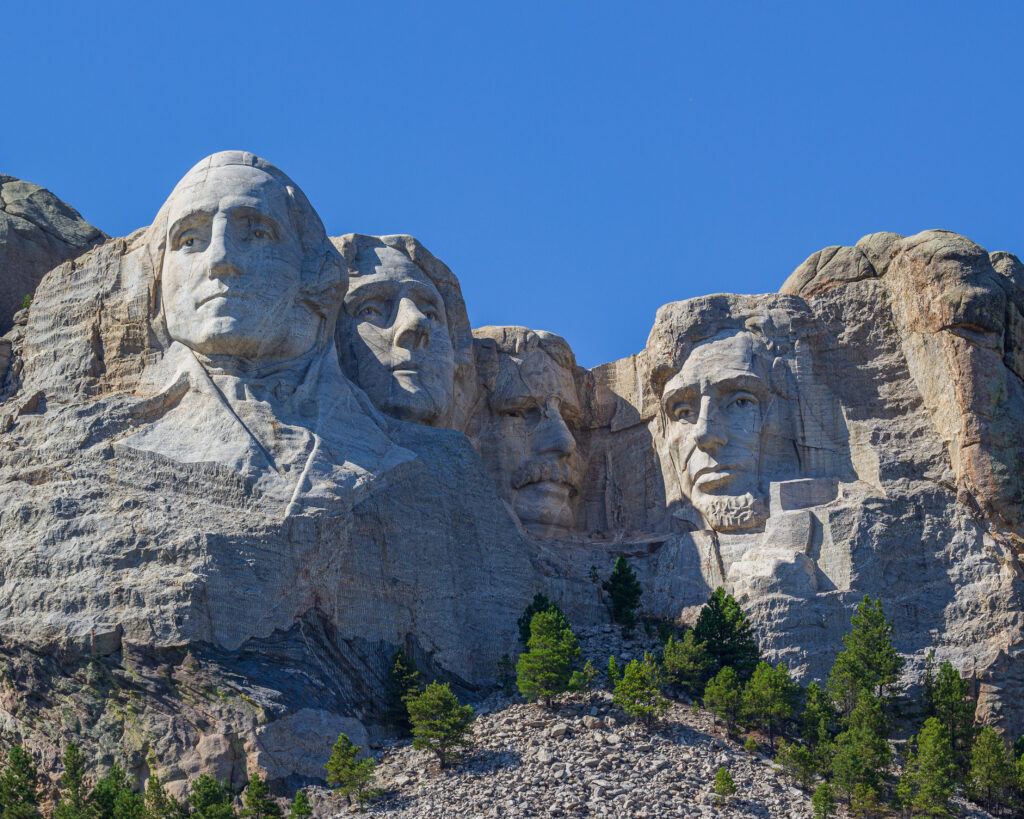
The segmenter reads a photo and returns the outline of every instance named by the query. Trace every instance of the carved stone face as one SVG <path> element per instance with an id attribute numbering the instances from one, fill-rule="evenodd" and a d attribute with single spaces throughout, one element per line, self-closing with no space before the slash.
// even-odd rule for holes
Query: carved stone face
<path id="1" fill-rule="evenodd" d="M 168 204 L 168 231 L 163 259 L 161 291 L 168 333 L 172 338 L 201 353 L 264 362 L 287 361 L 303 354 L 316 344 L 322 318 L 299 298 L 303 252 L 289 216 L 288 197 L 282 184 L 262 170 L 246 165 L 225 165 L 195 175 L 194 183 L 179 185 Z"/>
<path id="2" fill-rule="evenodd" d="M 453 395 L 454 353 L 449 333 L 443 299 L 427 275 L 403 253 L 388 247 L 380 247 L 366 260 L 360 263 L 360 275 L 352 278 L 345 302 L 344 336 L 356 370 L 353 377 L 380 410 L 397 418 L 424 424 L 440 423 L 451 407 Z"/>
<path id="3" fill-rule="evenodd" d="M 759 508 L 763 494 L 759 476 L 764 420 L 769 389 L 765 363 L 757 353 L 758 344 L 750 333 L 740 332 L 722 334 L 695 347 L 678 373 L 668 381 L 661 400 L 668 420 L 669 447 L 683 492 L 715 531 L 725 531 L 755 527 L 764 520 Z"/>
<path id="4" fill-rule="evenodd" d="M 582 467 L 573 430 L 580 420 L 580 408 L 572 372 L 561 366 L 541 349 L 535 348 L 518 357 L 500 354 L 500 377 L 490 398 L 488 422 L 483 426 L 478 444 L 483 459 L 498 482 L 499 493 L 509 501 L 524 526 L 539 537 L 557 537 L 569 534 L 574 526 L 573 502 L 582 481 Z"/>

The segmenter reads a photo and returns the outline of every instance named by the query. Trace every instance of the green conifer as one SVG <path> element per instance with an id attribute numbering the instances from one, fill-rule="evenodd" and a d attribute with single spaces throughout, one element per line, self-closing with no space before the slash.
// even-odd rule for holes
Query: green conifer
<path id="1" fill-rule="evenodd" d="M 891 762 L 891 753 L 886 739 L 887 727 L 880 700 L 872 693 L 872 689 L 864 688 L 860 692 L 848 722 L 849 727 L 835 738 L 835 752 L 831 764 L 834 783 L 849 801 L 859 794 L 859 803 L 863 805 L 880 796 L 882 778 Z"/>
<path id="2" fill-rule="evenodd" d="M 987 809 L 992 810 L 1002 805 L 1006 800 L 1008 793 L 1015 781 L 1013 765 L 1002 739 L 991 726 L 986 725 L 978 732 L 971 750 L 968 782 L 971 791 Z"/>
<path id="3" fill-rule="evenodd" d="M 742 712 L 746 719 L 768 731 L 770 751 L 774 752 L 775 746 L 774 742 L 775 734 L 784 721 L 794 717 L 799 696 L 799 688 L 791 679 L 787 667 L 782 662 L 773 668 L 768 662 L 761 662 L 756 667 L 751 677 L 744 687 L 742 697 Z"/>
<path id="4" fill-rule="evenodd" d="M 613 621 L 621 626 L 624 634 L 631 633 L 636 623 L 636 612 L 642 592 L 642 588 L 633 569 L 629 566 L 625 558 L 620 555 L 616 560 L 609 578 L 601 586 L 608 594 L 611 602 L 612 616 Z"/>
<path id="5" fill-rule="evenodd" d="M 716 774 L 714 782 L 714 789 L 720 805 L 724 805 L 736 792 L 736 787 L 729 771 L 725 766 L 720 766 Z"/>
<path id="6" fill-rule="evenodd" d="M 326 780 L 329 786 L 333 787 L 335 792 L 362 806 L 377 793 L 368 787 L 375 774 L 375 762 L 372 758 L 356 759 L 362 746 L 355 746 L 346 734 L 341 733 L 334 745 L 329 759 L 325 766 L 327 773 Z M 410 704 L 417 698 L 409 698 Z"/>
<path id="7" fill-rule="evenodd" d="M 944 817 L 949 815 L 949 801 L 955 786 L 956 773 L 949 734 L 944 725 L 936 717 L 929 717 L 913 742 L 914 746 L 904 768 L 897 791 L 900 801 L 917 816 L 929 816 Z"/>
<path id="8" fill-rule="evenodd" d="M 160 777 L 152 769 L 154 764 L 150 763 L 151 772 L 146 784 L 144 799 L 144 811 L 145 819 L 181 819 L 184 815 L 183 806 L 166 790 Z"/>
<path id="9" fill-rule="evenodd" d="M 312 806 L 304 790 L 298 790 L 295 794 L 292 802 L 289 808 L 288 819 L 308 819 L 312 814 Z"/>
<path id="10" fill-rule="evenodd" d="M 393 655 L 388 677 L 385 695 L 386 701 L 385 722 L 406 737 L 410 730 L 406 701 L 408 697 L 417 694 L 420 689 L 420 675 L 413 661 L 402 648 L 398 648 Z"/>
<path id="11" fill-rule="evenodd" d="M 0 805 L 5 816 L 9 815 L 10 819 L 29 819 L 38 815 L 38 808 L 40 793 L 40 782 L 37 768 L 31 755 L 19 745 L 13 745 L 9 753 L 8 763 L 0 778 Z"/>
<path id="12" fill-rule="evenodd" d="M 607 673 L 609 682 L 613 689 L 615 684 L 621 677 L 622 673 L 614 654 L 610 655 L 609 656 Z"/>
<path id="13" fill-rule="evenodd" d="M 930 700 L 933 714 L 944 726 L 951 739 L 951 746 L 955 763 L 962 778 L 966 776 L 969 765 L 969 756 L 975 733 L 974 717 L 976 704 L 969 694 L 969 685 L 949 661 L 944 661 L 939 668 L 933 684 Z"/>
<path id="14" fill-rule="evenodd" d="M 710 710 L 725 721 L 727 728 L 730 733 L 735 730 L 742 707 L 742 692 L 738 675 L 731 666 L 726 666 L 713 678 L 706 684 L 703 700 L 705 709 Z"/>
<path id="15" fill-rule="evenodd" d="M 816 789 L 812 797 L 812 808 L 815 819 L 833 819 L 836 815 L 835 797 L 832 788 L 827 782 L 823 782 Z"/>
<path id="16" fill-rule="evenodd" d="M 188 801 L 193 810 L 190 819 L 234 819 L 235 815 L 233 794 L 227 787 L 208 774 L 202 774 L 192 783 Z"/>
<path id="17" fill-rule="evenodd" d="M 520 639 L 523 645 L 527 645 L 531 634 L 531 623 L 534 615 L 543 611 L 556 611 L 562 615 L 561 609 L 556 604 L 551 601 L 542 593 L 537 593 L 517 621 Z"/>
<path id="18" fill-rule="evenodd" d="M 560 612 L 553 610 L 537 612 L 531 622 L 531 635 L 528 642 L 528 650 L 517 659 L 517 685 L 523 697 L 531 701 L 543 700 L 546 707 L 550 708 L 554 696 L 569 690 L 572 680 L 573 664 L 581 654 L 579 643 L 568 622 Z"/>
<path id="19" fill-rule="evenodd" d="M 711 674 L 715 673 L 730 665 L 742 680 L 748 679 L 760 658 L 760 652 L 751 627 L 746 616 L 734 598 L 719 586 L 712 594 L 700 613 L 692 631 L 696 642 L 703 643 L 712 661 Z"/>
<path id="20" fill-rule="evenodd" d="M 643 661 L 631 660 L 626 667 L 621 678 L 615 683 L 613 699 L 614 704 L 620 707 L 630 716 L 641 721 L 649 729 L 668 711 L 669 701 L 660 693 L 664 683 L 664 672 L 653 657 L 645 652 Z"/>
<path id="21" fill-rule="evenodd" d="M 270 794 L 269 788 L 264 780 L 257 774 L 253 774 L 249 781 L 243 797 L 243 808 L 239 815 L 243 819 L 280 819 L 282 812 L 276 801 Z"/>
<path id="22" fill-rule="evenodd" d="M 71 742 L 67 745 L 62 759 L 64 770 L 60 778 L 60 796 L 54 811 L 54 819 L 89 819 L 89 809 L 84 781 L 85 763 L 84 756 L 76 743 Z"/>
<path id="23" fill-rule="evenodd" d="M 696 640 L 693 630 L 688 630 L 678 642 L 674 636 L 670 636 L 663 649 L 663 663 L 666 674 L 670 681 L 692 697 L 702 691 L 711 673 L 713 662 L 704 644 Z"/>
<path id="24" fill-rule="evenodd" d="M 781 765 L 784 771 L 796 781 L 800 787 L 806 790 L 813 784 L 815 777 L 815 764 L 813 755 L 810 749 L 798 743 L 787 743 L 783 738 L 779 743 L 779 748 L 775 758 L 777 763 Z"/>
<path id="25" fill-rule="evenodd" d="M 865 596 L 851 619 L 851 630 L 843 638 L 844 647 L 837 657 L 828 678 L 828 690 L 842 717 L 847 719 L 856 705 L 860 690 L 868 690 L 884 708 L 892 701 L 904 662 L 892 644 L 893 623 L 885 618 L 881 602 Z"/>
<path id="26" fill-rule="evenodd" d="M 472 707 L 460 705 L 448 683 L 440 684 L 435 681 L 429 684 L 422 693 L 410 699 L 408 703 L 414 739 L 413 746 L 421 750 L 429 750 L 436 755 L 442 769 L 460 757 L 463 750 L 471 746 L 470 726 L 475 716 Z"/>

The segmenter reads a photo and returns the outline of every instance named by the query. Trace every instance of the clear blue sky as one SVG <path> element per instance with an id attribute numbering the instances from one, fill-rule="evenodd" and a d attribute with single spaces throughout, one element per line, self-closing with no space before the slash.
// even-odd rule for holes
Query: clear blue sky
<path id="1" fill-rule="evenodd" d="M 330 232 L 413 233 L 460 276 L 473 324 L 522 324 L 563 334 L 587 367 L 640 350 L 660 304 L 709 292 L 772 292 L 809 253 L 883 229 L 907 234 L 935 226 L 959 231 L 988 248 L 1024 253 L 1023 175 L 1024 7 L 1018 2 L 552 2 L 208 2 L 136 3 L 8 3 L 0 13 L 4 89 L 0 112 L 0 171 L 47 186 L 112 236 L 146 225 L 181 174 L 206 154 L 228 148 L 248 149 L 278 164 L 306 191 Z"/>

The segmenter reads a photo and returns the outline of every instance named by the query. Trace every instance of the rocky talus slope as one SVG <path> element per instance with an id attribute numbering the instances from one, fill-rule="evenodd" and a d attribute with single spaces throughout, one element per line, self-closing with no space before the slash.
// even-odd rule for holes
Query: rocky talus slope
<path id="1" fill-rule="evenodd" d="M 409 819 L 457 817 L 679 817 L 812 817 L 811 793 L 801 790 L 770 757 L 766 737 L 759 737 L 759 754 L 744 751 L 741 739 L 731 738 L 711 713 L 684 702 L 672 702 L 666 717 L 649 731 L 613 704 L 611 692 L 601 689 L 582 695 L 562 695 L 551 709 L 497 693 L 478 705 L 473 730 L 474 747 L 461 764 L 440 772 L 432 754 L 415 750 L 407 740 L 377 749 L 377 786 L 386 792 L 362 812 L 368 815 Z M 608 626 L 584 630 L 580 635 L 585 657 L 602 666 L 611 652 L 622 660 L 638 658 L 655 644 L 641 633 L 633 640 L 624 641 Z M 316 819 L 361 812 L 325 788 L 310 790 Z M 723 766 L 729 770 L 738 792 L 725 803 L 713 792 L 716 771 Z M 983 818 L 991 815 L 959 798 L 952 802 L 956 815 Z"/>

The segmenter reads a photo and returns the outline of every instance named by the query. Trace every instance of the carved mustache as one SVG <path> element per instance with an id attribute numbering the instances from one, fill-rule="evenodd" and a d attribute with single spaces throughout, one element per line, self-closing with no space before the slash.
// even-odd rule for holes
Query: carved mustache
<path id="1" fill-rule="evenodd" d="M 511 479 L 511 486 L 516 490 L 531 484 L 545 482 L 560 483 L 570 486 L 575 492 L 576 482 L 567 463 L 536 460 L 525 463 L 514 470 Z"/>

